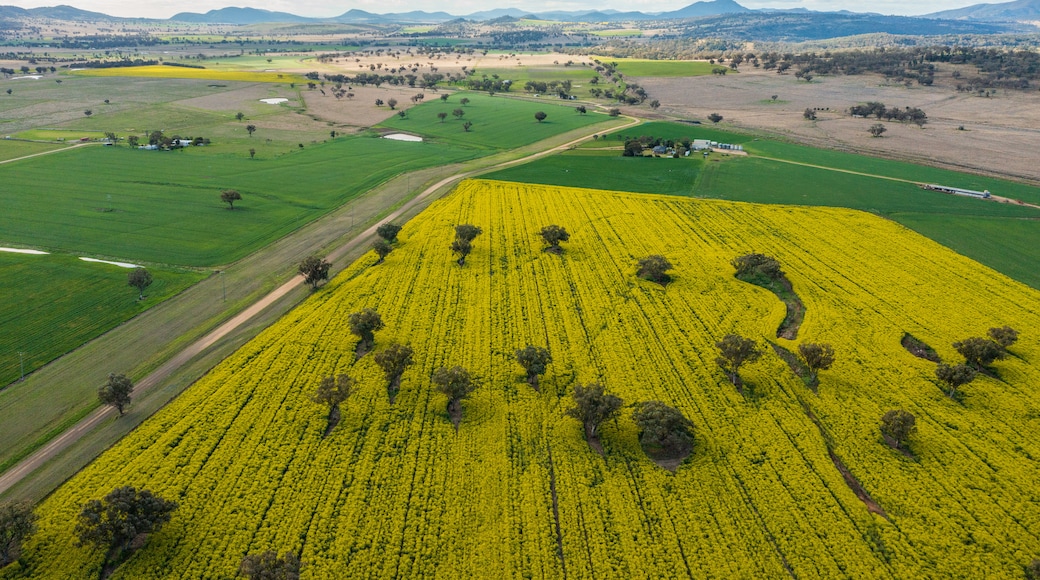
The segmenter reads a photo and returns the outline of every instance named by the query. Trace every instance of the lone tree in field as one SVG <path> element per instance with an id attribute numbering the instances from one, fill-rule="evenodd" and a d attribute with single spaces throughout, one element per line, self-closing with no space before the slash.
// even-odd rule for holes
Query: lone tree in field
<path id="1" fill-rule="evenodd" d="M 566 414 L 582 422 L 586 440 L 598 442 L 598 429 L 600 424 L 609 419 L 616 417 L 623 405 L 622 399 L 612 394 L 606 393 L 603 386 L 595 383 L 584 386 L 576 384 L 573 391 L 573 399 L 576 406 L 566 410 Z"/>
<path id="2" fill-rule="evenodd" d="M 471 242 L 478 236 L 482 234 L 482 228 L 471 224 L 462 224 L 455 227 L 456 235 L 457 239 L 463 239 Z"/>
<path id="3" fill-rule="evenodd" d="M 472 245 L 469 240 L 462 238 L 456 238 L 451 245 L 451 251 L 459 256 L 456 261 L 459 266 L 464 266 L 466 258 L 472 251 Z"/>
<path id="4" fill-rule="evenodd" d="M 950 398 L 956 398 L 958 388 L 971 382 L 976 378 L 977 372 L 974 368 L 966 364 L 950 365 L 941 363 L 937 365 L 935 372 L 936 376 L 944 385 Z"/>
<path id="5" fill-rule="evenodd" d="M 342 374 L 336 376 L 324 377 L 310 399 L 315 403 L 327 405 L 329 409 L 327 417 L 327 425 L 323 437 L 327 437 L 339 421 L 340 417 L 339 405 L 351 395 L 356 381 L 348 375 Z"/>
<path id="6" fill-rule="evenodd" d="M 575 108 L 575 109 L 579 114 L 584 115 L 587 113 L 587 109 L 584 105 L 580 105 L 576 107 Z"/>
<path id="7" fill-rule="evenodd" d="M 969 365 L 980 371 L 995 361 L 1006 357 L 1006 352 L 1001 345 L 991 340 L 979 337 L 972 337 L 953 343 L 953 347 L 964 357 Z"/>
<path id="8" fill-rule="evenodd" d="M 818 385 L 818 372 L 821 370 L 829 370 L 835 359 L 834 351 L 830 344 L 803 343 L 799 345 L 798 349 L 804 363 L 810 374 L 810 385 Z"/>
<path id="9" fill-rule="evenodd" d="M 365 355 L 374 345 L 374 333 L 384 328 L 384 323 L 376 310 L 372 308 L 366 308 L 358 312 L 353 313 L 349 316 L 348 321 L 351 333 L 359 337 L 359 342 L 356 348 L 356 355 L 358 359 Z"/>
<path id="10" fill-rule="evenodd" d="M 899 449 L 907 438 L 916 432 L 915 417 L 911 413 L 901 410 L 891 410 L 885 413 L 881 420 L 881 432 L 889 445 L 894 448 Z"/>
<path id="11" fill-rule="evenodd" d="M 527 381 L 537 392 L 539 389 L 539 377 L 546 372 L 546 368 L 552 361 L 552 357 L 548 349 L 528 344 L 525 348 L 517 350 L 515 354 L 517 362 L 523 367 L 526 372 Z"/>
<path id="12" fill-rule="evenodd" d="M 763 355 L 754 340 L 745 338 L 734 334 L 727 334 L 722 340 L 716 343 L 720 355 L 715 362 L 723 369 L 731 383 L 737 387 L 739 392 L 743 394 L 743 382 L 739 374 L 739 370 L 744 364 L 758 360 Z"/>
<path id="13" fill-rule="evenodd" d="M 999 345 L 1005 350 L 1014 344 L 1018 339 L 1018 332 L 1009 326 L 1005 326 L 1001 327 L 996 327 L 988 329 L 988 335 L 990 339 Z"/>
<path id="14" fill-rule="evenodd" d="M 735 270 L 735 276 L 739 279 L 753 283 L 760 282 L 764 282 L 768 280 L 779 280 L 783 278 L 784 274 L 778 261 L 774 258 L 758 253 L 751 253 L 734 258 L 731 263 Z M 767 280 L 761 280 L 762 277 Z"/>
<path id="15" fill-rule="evenodd" d="M 401 377 L 406 369 L 414 364 L 413 356 L 414 352 L 411 346 L 394 343 L 387 348 L 375 354 L 374 361 L 383 371 L 387 382 L 387 391 L 392 405 L 400 387 Z"/>
<path id="16" fill-rule="evenodd" d="M 239 574 L 251 580 L 299 580 L 303 565 L 298 556 L 291 551 L 287 551 L 280 558 L 275 550 L 268 550 L 258 554 L 247 554 L 243 559 L 239 569 Z"/>
<path id="17" fill-rule="evenodd" d="M 431 379 L 437 390 L 448 397 L 447 412 L 457 432 L 462 413 L 461 401 L 466 398 L 479 386 L 467 370 L 460 366 L 456 366 L 451 368 L 441 367 L 434 371 Z"/>
<path id="18" fill-rule="evenodd" d="M 640 431 L 639 440 L 645 452 L 652 457 L 666 457 L 675 458 L 685 456 L 693 447 L 693 423 L 676 409 L 658 401 L 650 401 L 637 404 L 632 416 Z"/>
<path id="19" fill-rule="evenodd" d="M 379 237 L 390 243 L 395 242 L 398 234 L 401 231 L 402 227 L 390 222 L 386 222 L 377 227 L 376 233 Z"/>
<path id="20" fill-rule="evenodd" d="M 304 276 L 305 282 L 311 286 L 315 291 L 322 282 L 328 280 L 331 264 L 320 256 L 314 255 L 306 258 L 301 262 L 298 268 L 299 273 Z"/>
<path id="21" fill-rule="evenodd" d="M 247 132 L 250 137 L 251 137 L 254 132 L 255 132 L 257 128 L 256 126 L 252 124 L 248 124 L 246 127 Z"/>
<path id="22" fill-rule="evenodd" d="M 641 278 L 664 285 L 670 283 L 671 277 L 666 273 L 673 268 L 672 264 L 664 257 L 660 255 L 651 255 L 640 260 L 637 265 L 637 275 Z"/>
<path id="23" fill-rule="evenodd" d="M 137 267 L 131 270 L 128 274 L 128 285 L 137 288 L 139 292 L 139 301 L 144 299 L 143 291 L 152 284 L 152 275 L 144 268 Z"/>
<path id="24" fill-rule="evenodd" d="M 390 243 L 383 239 L 377 239 L 373 244 L 373 251 L 377 254 L 378 258 L 377 264 L 381 264 L 385 258 L 393 250 L 393 246 Z"/>
<path id="25" fill-rule="evenodd" d="M 725 118 L 723 116 L 717 113 L 713 113 L 708 115 L 707 119 L 713 123 L 713 124 L 717 124 Z"/>
<path id="26" fill-rule="evenodd" d="M 442 124 L 446 118 L 448 114 L 445 112 L 440 112 L 436 115 Z M 441 96 L 445 96 L 447 95 L 443 95 Z"/>
<path id="27" fill-rule="evenodd" d="M 460 99 L 460 104 L 464 105 L 463 106 L 467 105 L 470 101 L 470 99 L 463 97 L 465 98 Z"/>
<path id="28" fill-rule="evenodd" d="M 229 204 L 229 209 L 233 210 L 233 206 L 234 202 L 242 199 L 241 193 L 236 190 L 232 189 L 222 190 L 220 197 L 222 202 Z"/>
<path id="29" fill-rule="evenodd" d="M 22 542 L 35 532 L 37 516 L 33 511 L 32 504 L 27 501 L 22 502 L 9 502 L 0 504 L 0 569 L 20 558 Z"/>
<path id="30" fill-rule="evenodd" d="M 461 119 L 464 116 L 465 112 L 462 108 L 456 108 L 452 111 L 453 117 L 454 115 L 457 119 Z"/>
<path id="31" fill-rule="evenodd" d="M 172 513 L 178 506 L 177 502 L 165 500 L 146 489 L 138 490 L 128 485 L 114 490 L 100 500 L 90 500 L 83 506 L 74 531 L 81 546 L 91 545 L 106 551 L 106 562 L 119 562 L 125 554 L 129 552 L 134 541 L 139 535 L 154 533 L 170 520 Z"/>
<path id="32" fill-rule="evenodd" d="M 655 111 L 660 107 L 660 103 L 658 99 L 654 99 L 649 102 L 650 109 L 655 110 Z"/>
<path id="33" fill-rule="evenodd" d="M 471 121 L 466 121 L 463 125 L 464 132 L 469 132 L 473 124 Z"/>
<path id="34" fill-rule="evenodd" d="M 110 373 L 110 374 L 105 384 L 99 388 L 98 393 L 99 399 L 102 403 L 116 408 L 120 416 L 124 415 L 125 409 L 131 404 L 131 394 L 134 388 L 131 380 L 123 374 Z"/>
<path id="35" fill-rule="evenodd" d="M 615 117 L 620 116 L 621 112 L 619 108 L 610 108 L 608 111 L 608 115 L 611 117 Z"/>
<path id="36" fill-rule="evenodd" d="M 564 251 L 559 243 L 568 241 L 570 236 L 568 232 L 562 227 L 555 224 L 543 227 L 538 233 L 548 246 L 545 251 L 560 254 Z"/>
<path id="37" fill-rule="evenodd" d="M 888 129 L 882 124 L 880 123 L 876 123 L 871 125 L 868 130 L 872 137 L 877 138 L 882 136 Z"/>
<path id="38" fill-rule="evenodd" d="M 539 111 L 534 114 L 535 119 L 539 124 L 547 118 L 547 114 L 543 111 Z"/>
<path id="39" fill-rule="evenodd" d="M 814 121 L 817 119 L 817 115 L 815 111 L 810 108 L 806 108 L 803 113 L 803 118 L 807 120 Z"/>
<path id="40" fill-rule="evenodd" d="M 254 159 L 256 154 L 256 152 L 255 148 L 250 148 L 249 151 L 250 159 Z"/>
<path id="41" fill-rule="evenodd" d="M 398 102 L 395 98 L 391 98 L 387 100 L 387 104 L 391 110 L 395 109 Z"/>
<path id="42" fill-rule="evenodd" d="M 236 120 L 241 121 L 243 120 L 245 116 L 244 113 L 240 112 L 237 112 L 235 116 Z"/>

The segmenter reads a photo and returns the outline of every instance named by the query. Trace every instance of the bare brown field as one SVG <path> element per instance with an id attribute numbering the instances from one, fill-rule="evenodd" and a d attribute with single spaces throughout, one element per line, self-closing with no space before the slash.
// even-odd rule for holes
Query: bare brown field
<path id="1" fill-rule="evenodd" d="M 701 119 L 714 111 L 724 116 L 723 125 L 775 134 L 810 145 L 899 158 L 973 172 L 1040 181 L 1040 166 L 1037 162 L 1036 144 L 1040 142 L 1040 92 L 999 91 L 989 98 L 956 92 L 949 68 L 940 71 L 933 86 L 888 84 L 878 75 L 815 77 L 810 84 L 787 75 L 744 67 L 739 75 L 680 78 L 641 78 L 636 80 L 661 102 L 661 113 Z M 925 127 L 884 121 L 888 131 L 882 138 L 872 138 L 866 129 L 877 120 L 852 118 L 846 111 L 851 105 L 877 100 L 890 107 L 920 107 L 929 117 Z M 815 122 L 803 119 L 805 108 L 821 109 Z"/>
<path id="2" fill-rule="evenodd" d="M 406 110 L 414 106 L 410 99 L 417 94 L 424 94 L 426 100 L 433 100 L 446 91 L 434 92 L 418 88 L 374 87 L 353 86 L 349 92 L 355 95 L 352 99 L 345 98 L 337 99 L 332 95 L 331 86 L 326 86 L 324 96 L 320 90 L 303 90 L 301 94 L 306 105 L 307 113 L 317 118 L 340 126 L 355 127 L 370 127 L 396 114 L 400 110 Z M 398 101 L 396 110 L 391 110 L 386 104 L 378 108 L 375 104 L 376 98 L 386 102 L 392 98 Z"/>

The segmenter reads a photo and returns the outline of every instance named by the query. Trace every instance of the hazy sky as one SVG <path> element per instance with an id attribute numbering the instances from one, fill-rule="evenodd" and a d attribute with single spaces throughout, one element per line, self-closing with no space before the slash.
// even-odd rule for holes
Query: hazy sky
<path id="1" fill-rule="evenodd" d="M 349 0 L 345 2 L 330 2 L 326 0 L 253 0 L 248 3 L 229 0 L 225 3 L 218 0 L 141 0 L 134 2 L 119 0 L 0 0 L 1 4 L 11 4 L 26 8 L 67 4 L 83 9 L 105 13 L 113 16 L 167 18 L 179 12 L 203 12 L 228 6 L 243 6 L 315 17 L 333 17 L 355 8 L 377 13 L 402 12 L 414 10 L 445 11 L 458 15 L 494 8 L 516 7 L 528 11 L 606 9 L 658 12 L 678 9 L 696 0 L 448 0 Z M 735 0 L 747 8 L 806 8 L 811 10 L 830 11 L 843 10 L 876 12 L 884 14 L 917 15 L 976 4 L 983 0 L 874 0 L 868 3 L 854 0 Z M 984 0 L 996 3 L 1001 0 Z"/>

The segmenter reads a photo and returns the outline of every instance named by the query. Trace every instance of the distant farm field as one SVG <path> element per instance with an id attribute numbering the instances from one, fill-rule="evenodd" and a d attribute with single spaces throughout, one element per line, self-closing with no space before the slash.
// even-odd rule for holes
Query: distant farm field
<path id="1" fill-rule="evenodd" d="M 39 143 L 0 139 L 0 161 L 5 160 L 18 158 L 47 151 L 52 151 L 61 147 L 53 144 Z"/>
<path id="2" fill-rule="evenodd" d="M 246 156 L 218 155 L 189 151 L 172 152 L 135 150 L 124 147 L 88 147 L 62 153 L 60 160 L 47 156 L 0 166 L 0 177 L 6 186 L 0 190 L 0 242 L 137 261 L 193 266 L 210 266 L 228 263 L 266 245 L 403 171 L 475 158 L 481 151 L 441 144 L 405 143 L 368 137 L 345 138 L 272 159 L 250 159 Z M 244 198 L 231 211 L 219 198 L 223 189 L 237 189 Z"/>
<path id="3" fill-rule="evenodd" d="M 191 79 L 254 82 L 279 83 L 307 82 L 301 74 L 289 73 L 210 69 L 206 68 L 202 69 L 179 66 L 154 65 L 150 66 L 86 69 L 75 71 L 71 74 L 94 77 L 134 77 L 180 79 Z"/>
<path id="4" fill-rule="evenodd" d="M 647 123 L 583 143 L 579 155 L 569 152 L 489 174 L 488 178 L 533 183 L 608 188 L 625 191 L 695 196 L 761 203 L 846 207 L 868 211 L 890 218 L 965 255 L 1033 287 L 1040 288 L 1040 272 L 1034 265 L 1040 262 L 1040 209 L 1012 204 L 997 203 L 927 191 L 911 183 L 891 180 L 883 177 L 935 183 L 979 190 L 988 189 L 995 193 L 1033 203 L 1040 201 L 1040 189 L 1024 184 L 888 160 L 761 140 L 702 126 L 690 126 L 673 123 Z M 751 157 L 714 155 L 705 163 L 698 153 L 682 159 L 652 158 L 636 159 L 620 157 L 623 139 L 650 136 L 666 139 L 704 139 L 743 145 Z M 760 158 L 762 153 L 778 160 Z"/>
<path id="5" fill-rule="evenodd" d="M 114 573 L 123 578 L 233 577 L 244 555 L 269 550 L 299 554 L 310 577 L 486 577 L 948 578 L 1021 577 L 1023 565 L 1039 554 L 1040 458 L 1040 392 L 1040 294 L 890 221 L 849 209 L 765 205 L 470 180 L 404 227 L 396 248 L 381 265 L 368 254 L 100 457 L 39 505 L 40 531 L 26 544 L 23 559 L 0 577 L 97 578 L 105 554 L 76 545 L 72 527 L 83 504 L 123 485 L 145 487 L 180 504 L 172 520 Z M 640 449 L 630 407 L 601 427 L 602 457 L 586 444 L 580 423 L 564 414 L 574 385 L 598 382 L 630 404 L 657 399 L 678 409 L 694 423 L 695 450 L 674 474 L 655 465 Z M 935 381 L 935 364 L 912 355 L 899 344 L 906 332 L 934 347 L 946 362 L 958 361 L 952 342 L 1007 323 L 1023 332 L 1008 358 L 964 388 L 964 402 L 950 400 Z M 830 342 L 837 358 L 813 393 L 768 346 L 761 360 L 741 370 L 751 395 L 740 395 L 715 364 L 715 342 L 732 332 L 794 350 L 802 342 Z M 777 257 L 807 309 L 797 342 L 775 338 L 786 308 L 772 293 L 735 279 L 730 260 L 751 250 Z M 355 362 L 355 340 L 346 328 L 350 312 L 377 307 L 387 327 L 376 333 L 376 353 L 395 341 L 411 344 L 416 357 L 392 406 L 372 353 Z M 429 377 L 435 368 L 462 364 L 479 378 L 480 386 L 467 401 L 457 433 Z M 343 372 L 359 380 L 336 428 L 324 439 L 327 408 L 309 400 L 321 378 Z M 885 445 L 877 425 L 890 409 L 906 409 L 918 418 L 907 456 Z M 526 383 L 513 353 L 526 344 L 547 346 L 554 356 L 537 392 Z M 675 265 L 673 281 L 665 288 L 635 277 L 635 260 L 659 252 Z M 459 267 L 447 247 L 459 222 L 483 228 L 464 267 Z M 555 222 L 572 233 L 562 256 L 544 252 L 537 231 Z M 846 481 L 857 481 L 871 508 Z"/>
<path id="6" fill-rule="evenodd" d="M 627 77 L 681 77 L 710 75 L 713 69 L 724 65 L 714 65 L 706 61 L 653 60 L 603 57 L 595 57 L 606 63 L 616 63 L 618 71 L 622 73 Z M 731 74 L 739 71 L 730 70 Z"/>
<path id="7" fill-rule="evenodd" d="M 547 99 L 544 103 L 498 96 L 494 97 L 472 92 L 459 92 L 451 95 L 447 101 L 442 101 L 434 94 L 427 94 L 426 103 L 408 110 L 405 118 L 393 117 L 382 123 L 382 127 L 405 131 L 434 138 L 439 141 L 461 145 L 497 149 L 510 149 L 533 143 L 564 132 L 605 121 L 607 116 L 594 114 L 580 115 L 572 105 L 564 105 Z M 548 116 L 543 122 L 538 122 L 533 115 L 541 110 Z M 458 119 L 453 113 L 458 108 L 464 115 Z M 463 125 L 467 122 L 473 123 L 468 132 Z M 470 100 L 465 106 L 460 103 L 462 97 Z M 437 117 L 438 113 L 447 114 L 443 121 Z"/>
<path id="8" fill-rule="evenodd" d="M 150 307 L 174 295 L 205 276 L 199 273 L 149 267 L 154 282 L 146 290 L 147 299 L 139 302 L 137 290 L 127 285 L 127 269 L 100 263 L 88 263 L 68 255 L 34 255 L 0 252 L 0 329 L 0 388 L 19 378 L 23 368 L 26 374 Z"/>

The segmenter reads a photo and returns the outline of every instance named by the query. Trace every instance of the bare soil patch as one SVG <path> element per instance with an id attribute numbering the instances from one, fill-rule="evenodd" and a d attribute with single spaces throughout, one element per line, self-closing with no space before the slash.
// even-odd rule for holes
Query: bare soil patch
<path id="1" fill-rule="evenodd" d="M 743 129 L 763 131 L 810 145 L 898 158 L 977 173 L 1040 181 L 1040 164 L 1036 163 L 1035 143 L 1040 142 L 1040 94 L 1036 91 L 999 91 L 988 98 L 956 91 L 952 65 L 940 65 L 933 87 L 888 83 L 879 75 L 815 77 L 811 84 L 786 74 L 743 67 L 739 74 L 685 78 L 640 78 L 635 80 L 661 103 L 661 112 L 685 117 L 703 118 L 714 111 L 724 116 L 723 129 L 727 124 Z M 919 107 L 929 115 L 925 127 L 886 121 L 888 131 L 883 138 L 872 138 L 866 129 L 876 120 L 851 118 L 846 111 L 851 105 L 877 100 L 891 107 Z M 817 109 L 817 121 L 808 121 L 802 117 L 806 108 Z M 966 77 L 974 72 L 961 68 Z"/>
<path id="2" fill-rule="evenodd" d="M 421 93 L 425 95 L 425 100 L 439 99 L 439 93 L 427 89 L 413 88 L 382 87 L 378 88 L 346 85 L 343 88 L 354 94 L 353 98 L 336 99 L 332 93 L 332 86 L 327 83 L 326 87 L 313 90 L 303 90 L 301 94 L 309 116 L 317 120 L 335 124 L 337 126 L 366 128 L 377 124 L 397 114 L 397 110 L 407 110 L 415 105 L 409 100 L 414 96 Z M 378 98 L 385 103 L 391 98 L 396 99 L 398 103 L 395 110 L 391 110 L 388 105 L 376 106 L 375 102 Z"/>

